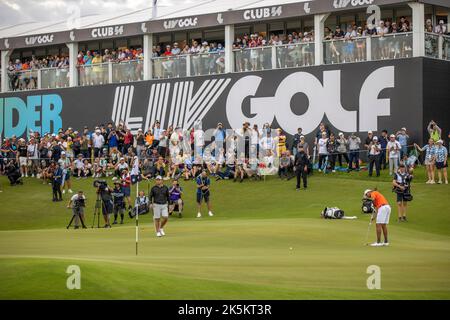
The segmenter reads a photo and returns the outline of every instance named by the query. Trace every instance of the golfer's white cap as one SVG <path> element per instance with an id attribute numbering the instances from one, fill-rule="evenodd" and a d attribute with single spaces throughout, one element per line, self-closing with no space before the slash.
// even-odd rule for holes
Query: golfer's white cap
<path id="1" fill-rule="evenodd" d="M 370 189 L 366 189 L 364 192 L 364 197 L 367 197 L 367 194 L 373 190 Z"/>
<path id="2" fill-rule="evenodd" d="M 158 180 L 162 180 L 162 178 L 159 174 L 158 177 L 157 175 L 155 179 Z"/>

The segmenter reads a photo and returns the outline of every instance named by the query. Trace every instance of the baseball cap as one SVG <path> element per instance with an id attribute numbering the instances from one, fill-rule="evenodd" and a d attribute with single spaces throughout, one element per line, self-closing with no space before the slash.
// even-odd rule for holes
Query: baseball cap
<path id="1" fill-rule="evenodd" d="M 368 134 L 372 134 L 373 132 L 372 131 L 368 131 Z"/>
<path id="2" fill-rule="evenodd" d="M 376 135 L 375 137 L 374 135 L 373 140 L 378 141 L 378 137 Z"/>
<path id="3" fill-rule="evenodd" d="M 62 150 L 61 155 L 65 155 L 66 153 L 67 152 L 63 151 Z"/>
<path id="4" fill-rule="evenodd" d="M 155 179 L 158 180 L 162 180 L 162 178 L 159 174 L 158 177 L 157 175 Z"/>
<path id="5" fill-rule="evenodd" d="M 364 191 L 364 195 L 362 196 L 367 197 L 367 194 L 372 191 L 371 189 L 367 189 Z"/>
<path id="6" fill-rule="evenodd" d="M 396 135 L 392 134 L 391 133 L 390 138 L 395 138 L 395 136 Z"/>

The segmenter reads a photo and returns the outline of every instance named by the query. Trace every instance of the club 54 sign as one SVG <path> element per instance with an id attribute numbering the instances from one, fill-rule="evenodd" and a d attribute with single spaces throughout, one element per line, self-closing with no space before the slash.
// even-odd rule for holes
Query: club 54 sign
<path id="1" fill-rule="evenodd" d="M 272 7 L 269 7 L 253 9 L 246 10 L 243 12 L 243 16 L 244 20 L 257 20 L 272 17 L 278 17 L 282 15 L 282 6 L 276 6 Z"/>
<path id="2" fill-rule="evenodd" d="M 246 76 L 236 81 L 230 90 L 226 102 L 226 112 L 229 124 L 233 128 L 238 128 L 246 121 L 257 124 L 261 127 L 265 123 L 272 123 L 275 118 L 281 128 L 291 135 L 296 133 L 298 127 L 302 127 L 305 134 L 313 132 L 321 121 L 326 117 L 334 127 L 341 131 L 348 132 L 378 130 L 378 116 L 390 116 L 390 99 L 382 99 L 377 97 L 384 88 L 394 88 L 394 66 L 380 67 L 368 75 L 361 87 L 359 94 L 359 128 L 358 124 L 358 111 L 347 111 L 341 103 L 341 70 L 323 71 L 323 82 L 310 73 L 301 71 L 292 73 L 284 78 L 279 84 L 273 96 L 255 97 L 258 89 L 263 81 L 262 77 L 255 75 Z M 291 108 L 291 102 L 294 96 L 301 92 L 307 97 L 309 102 L 306 112 L 300 115 L 294 113 Z M 243 112 L 243 102 L 250 97 L 250 112 L 254 117 L 247 117 Z"/>

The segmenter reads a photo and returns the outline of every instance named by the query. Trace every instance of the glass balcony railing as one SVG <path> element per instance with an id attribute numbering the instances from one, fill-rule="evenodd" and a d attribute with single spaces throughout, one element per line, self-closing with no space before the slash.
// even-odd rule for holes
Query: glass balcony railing
<path id="1" fill-rule="evenodd" d="M 426 32 L 425 35 L 425 56 L 433 58 L 438 58 L 439 56 L 439 42 L 440 42 L 439 38 L 440 38 L 439 34 L 430 33 Z"/>
<path id="2" fill-rule="evenodd" d="M 308 42 L 306 43 L 301 43 L 291 44 L 276 46 L 275 55 L 276 53 L 276 68 L 286 68 L 307 66 L 314 65 L 315 59 L 314 60 L 315 48 L 313 42 Z"/>
<path id="3" fill-rule="evenodd" d="M 59 88 L 69 87 L 69 72 L 68 68 L 46 68 L 40 70 L 40 85 L 42 89 Z"/>
<path id="4" fill-rule="evenodd" d="M 272 64 L 273 52 L 272 47 L 266 46 L 268 47 L 261 47 L 251 48 L 239 50 L 234 50 L 235 70 L 236 72 L 255 71 L 273 69 Z"/>
<path id="5" fill-rule="evenodd" d="M 450 36 L 442 36 L 442 59 L 449 60 L 450 62 Z"/>
<path id="6" fill-rule="evenodd" d="M 17 71 L 8 75 L 9 79 L 8 84 L 8 91 L 19 91 L 37 89 L 38 87 L 38 69 L 34 70 L 29 70 Z"/>
<path id="7" fill-rule="evenodd" d="M 80 86 L 100 85 L 109 83 L 109 67 L 110 63 L 98 63 L 100 64 L 95 64 L 78 66 L 78 81 Z"/>
<path id="8" fill-rule="evenodd" d="M 125 61 L 117 63 L 111 63 L 112 73 L 112 77 L 111 81 L 114 83 L 119 83 L 136 81 L 140 81 L 144 79 L 143 64 L 143 60 L 134 60 L 130 61 Z"/>
<path id="9" fill-rule="evenodd" d="M 371 44 L 371 52 L 372 60 L 396 59 L 401 58 L 407 58 L 412 57 L 413 37 L 412 32 L 407 32 L 405 33 L 399 33 L 389 34 L 382 36 L 373 36 L 370 38 Z"/>
<path id="10" fill-rule="evenodd" d="M 360 38 L 348 39 L 340 39 L 326 40 L 323 42 L 324 50 L 324 63 L 326 64 L 345 63 L 367 61 L 367 37 L 358 37 Z"/>
<path id="11" fill-rule="evenodd" d="M 191 55 L 189 56 L 190 60 L 190 75 L 195 76 L 201 75 L 220 74 L 225 72 L 225 52 L 212 52 L 210 53 L 206 53 Z"/>
<path id="12" fill-rule="evenodd" d="M 152 58 L 152 63 L 153 77 L 158 79 L 163 78 L 168 78 L 187 77 L 187 55 L 178 55 L 176 56 L 170 56 L 164 57 Z"/>

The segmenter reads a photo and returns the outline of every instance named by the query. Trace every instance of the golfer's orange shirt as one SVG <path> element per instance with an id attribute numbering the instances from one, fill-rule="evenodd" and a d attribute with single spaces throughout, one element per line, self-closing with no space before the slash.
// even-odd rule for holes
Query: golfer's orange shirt
<path id="1" fill-rule="evenodd" d="M 375 207 L 378 209 L 382 206 L 384 205 L 388 205 L 388 203 L 384 196 L 380 193 L 377 191 L 372 191 L 371 193 L 371 197 L 373 201 Z"/>

